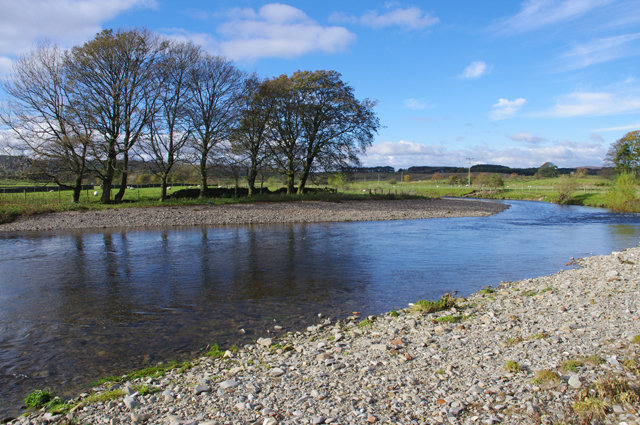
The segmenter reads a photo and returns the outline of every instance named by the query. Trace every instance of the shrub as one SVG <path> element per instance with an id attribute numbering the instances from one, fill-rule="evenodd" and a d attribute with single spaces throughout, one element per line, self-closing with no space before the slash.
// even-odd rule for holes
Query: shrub
<path id="1" fill-rule="evenodd" d="M 550 370 L 541 370 L 537 371 L 535 377 L 531 381 L 532 383 L 537 384 L 549 383 L 550 382 L 559 383 L 560 379 L 558 375 L 554 372 Z"/>
<path id="2" fill-rule="evenodd" d="M 621 172 L 615 179 L 614 183 L 607 192 L 606 197 L 607 203 L 610 208 L 615 211 L 626 212 L 636 212 L 640 211 L 640 201 L 636 194 L 637 181 L 634 173 L 630 172 Z"/>
<path id="3" fill-rule="evenodd" d="M 44 407 L 48 403 L 52 401 L 55 397 L 54 393 L 48 389 L 46 390 L 36 390 L 30 393 L 25 400 L 25 405 L 32 408 L 37 409 Z"/>
<path id="4" fill-rule="evenodd" d="M 520 365 L 516 362 L 511 360 L 509 361 L 507 361 L 504 365 L 504 369 L 510 372 L 519 372 L 522 370 Z"/>

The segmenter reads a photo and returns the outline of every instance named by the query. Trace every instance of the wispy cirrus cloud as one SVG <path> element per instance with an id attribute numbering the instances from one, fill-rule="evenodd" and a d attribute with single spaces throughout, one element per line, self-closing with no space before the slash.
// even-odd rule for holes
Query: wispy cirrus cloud
<path id="1" fill-rule="evenodd" d="M 602 116 L 629 113 L 640 111 L 640 96 L 632 94 L 630 95 L 623 95 L 604 92 L 576 92 L 560 97 L 557 101 L 555 106 L 545 111 L 531 113 L 532 116 L 544 117 L 561 118 L 583 116 Z"/>
<path id="2" fill-rule="evenodd" d="M 359 24 L 376 29 L 396 26 L 408 30 L 415 30 L 424 29 L 439 23 L 439 18 L 431 15 L 418 7 L 410 7 L 404 8 L 395 6 L 395 8 L 387 7 L 387 11 L 382 13 L 376 10 L 370 11 L 360 16 L 347 15 L 342 13 L 335 13 L 330 17 L 330 21 L 337 22 L 342 22 Z"/>
<path id="3" fill-rule="evenodd" d="M 424 109 L 430 106 L 427 103 L 424 98 L 414 99 L 416 98 L 410 98 L 405 101 L 405 107 L 416 110 L 420 109 Z"/>
<path id="4" fill-rule="evenodd" d="M 640 122 L 637 123 L 628 125 L 626 125 L 613 127 L 603 128 L 595 130 L 595 131 L 604 132 L 621 131 L 628 130 L 640 130 Z M 594 134 L 596 133 L 591 133 Z"/>
<path id="5" fill-rule="evenodd" d="M 181 29 L 173 29 L 168 31 L 173 38 L 189 40 L 204 46 L 206 50 L 216 54 L 221 54 L 231 59 L 253 61 L 265 57 L 294 58 L 310 53 L 334 53 L 344 51 L 356 40 L 356 36 L 344 27 L 336 26 L 322 26 L 310 18 L 300 9 L 280 3 L 271 3 L 260 8 L 257 12 L 249 8 L 231 10 L 227 14 L 228 20 L 217 28 L 220 39 L 206 33 L 194 33 Z"/>
<path id="6" fill-rule="evenodd" d="M 561 56 L 567 63 L 567 68 L 574 69 L 586 67 L 594 64 L 601 63 L 617 59 L 623 57 L 632 56 L 640 54 L 640 33 L 630 33 L 611 37 L 607 37 L 594 39 L 586 43 L 575 44 L 571 50 Z"/>
<path id="7" fill-rule="evenodd" d="M 460 78 L 467 79 L 476 79 L 489 72 L 491 68 L 483 61 L 475 61 L 468 65 L 460 76 Z"/>
<path id="8" fill-rule="evenodd" d="M 574 20 L 593 10 L 606 6 L 614 2 L 616 0 L 529 0 L 522 3 L 520 11 L 514 16 L 507 18 L 496 24 L 494 28 L 499 32 L 507 34 L 523 33 L 544 27 Z"/>
<path id="9" fill-rule="evenodd" d="M 508 99 L 500 98 L 498 102 L 493 105 L 493 110 L 489 114 L 489 118 L 493 120 L 499 120 L 503 119 L 508 118 L 516 114 L 518 111 L 526 102 L 525 98 L 520 98 L 510 101 Z"/>

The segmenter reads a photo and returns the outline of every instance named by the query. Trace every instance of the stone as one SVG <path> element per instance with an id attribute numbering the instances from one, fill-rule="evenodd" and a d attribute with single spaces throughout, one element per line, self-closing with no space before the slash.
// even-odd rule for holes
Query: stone
<path id="1" fill-rule="evenodd" d="M 196 385 L 193 390 L 196 396 L 202 393 L 207 393 L 211 392 L 211 388 L 207 385 Z"/>
<path id="2" fill-rule="evenodd" d="M 277 377 L 281 376 L 285 374 L 285 371 L 280 368 L 275 367 L 277 368 L 273 368 L 268 372 L 269 376 L 276 377 Z"/>
<path id="3" fill-rule="evenodd" d="M 568 383 L 571 387 L 576 388 L 576 389 L 581 388 L 582 384 L 580 380 L 577 376 L 573 375 L 569 378 Z"/>
<path id="4" fill-rule="evenodd" d="M 257 344 L 265 347 L 269 347 L 274 344 L 273 343 L 272 338 L 258 338 L 257 343 Z"/>
<path id="5" fill-rule="evenodd" d="M 403 345 L 403 342 L 401 338 L 396 338 L 390 342 L 392 343 L 390 344 L 394 345 L 399 346 Z"/>
<path id="6" fill-rule="evenodd" d="M 324 423 L 325 419 L 323 416 L 316 416 L 311 418 L 311 423 L 314 425 L 318 425 Z"/>
<path id="7" fill-rule="evenodd" d="M 220 388 L 224 390 L 224 389 L 228 389 L 235 388 L 239 386 L 239 383 L 236 381 L 232 379 L 228 380 L 226 380 L 222 382 L 219 383 Z"/>
<path id="8" fill-rule="evenodd" d="M 123 400 L 124 403 L 127 408 L 132 409 L 133 409 L 141 404 L 140 403 L 136 398 L 135 396 L 126 396 Z"/>
<path id="9" fill-rule="evenodd" d="M 387 348 L 386 344 L 372 344 L 370 348 L 375 351 L 386 351 L 387 349 Z"/>
<path id="10" fill-rule="evenodd" d="M 277 425 L 278 423 L 278 421 L 274 418 L 272 417 L 268 417 L 270 418 L 266 418 L 263 422 L 263 425 Z"/>

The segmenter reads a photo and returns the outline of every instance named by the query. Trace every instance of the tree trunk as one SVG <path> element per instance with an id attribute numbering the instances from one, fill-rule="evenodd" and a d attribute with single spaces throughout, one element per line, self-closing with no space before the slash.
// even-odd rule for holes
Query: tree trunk
<path id="1" fill-rule="evenodd" d="M 163 202 L 166 200 L 167 184 L 167 174 L 165 173 L 163 173 L 161 179 L 161 196 L 160 201 Z"/>
<path id="2" fill-rule="evenodd" d="M 72 202 L 73 204 L 79 203 L 80 198 L 82 191 L 82 174 L 78 175 L 77 175 L 73 189 Z"/>
<path id="3" fill-rule="evenodd" d="M 200 163 L 200 167 L 201 185 L 199 198 L 203 198 L 206 196 L 207 184 L 207 164 L 206 155 L 203 155 L 201 160 Z"/>
<path id="4" fill-rule="evenodd" d="M 295 190 L 295 173 L 293 172 L 287 172 L 287 189 L 286 194 L 289 195 L 293 194 Z"/>
<path id="5" fill-rule="evenodd" d="M 257 177 L 257 173 L 255 169 L 256 168 L 251 168 L 247 176 L 248 192 L 248 197 L 252 197 L 254 193 L 255 189 L 255 181 Z"/>
<path id="6" fill-rule="evenodd" d="M 123 170 L 121 180 L 121 184 L 119 190 L 114 198 L 114 203 L 121 203 L 122 200 L 125 194 L 127 183 L 128 171 L 127 173 L 128 167 L 128 152 L 125 152 L 123 159 Z"/>
<path id="7" fill-rule="evenodd" d="M 109 153 L 109 158 L 106 164 L 106 173 L 102 182 L 102 186 L 103 191 L 101 197 L 101 203 L 106 204 L 111 204 L 111 192 L 115 166 L 116 155 L 115 151 Z"/>
<path id="8" fill-rule="evenodd" d="M 308 169 L 304 169 L 302 174 L 300 178 L 297 194 L 303 194 L 307 179 L 308 179 L 309 173 L 310 173 Z"/>

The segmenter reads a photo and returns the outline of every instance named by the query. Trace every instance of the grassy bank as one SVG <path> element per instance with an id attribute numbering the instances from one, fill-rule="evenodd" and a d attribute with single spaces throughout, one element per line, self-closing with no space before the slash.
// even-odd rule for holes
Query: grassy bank
<path id="1" fill-rule="evenodd" d="M 163 202 L 159 202 L 160 188 L 142 188 L 127 191 L 122 203 L 118 204 L 103 204 L 99 202 L 99 196 L 94 196 L 93 192 L 85 193 L 78 204 L 71 204 L 71 192 L 44 192 L 5 194 L 0 194 L 0 223 L 8 223 L 19 219 L 41 214 L 66 211 L 80 211 L 142 207 L 166 207 L 208 205 L 221 205 L 247 203 L 317 201 L 328 202 L 378 200 L 419 199 L 432 198 L 433 196 L 404 193 L 342 193 L 310 193 L 302 195 L 268 194 L 258 194 L 251 197 L 236 197 L 204 198 L 170 198 Z M 168 193 L 177 192 L 179 188 Z"/>

